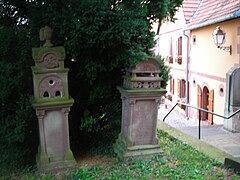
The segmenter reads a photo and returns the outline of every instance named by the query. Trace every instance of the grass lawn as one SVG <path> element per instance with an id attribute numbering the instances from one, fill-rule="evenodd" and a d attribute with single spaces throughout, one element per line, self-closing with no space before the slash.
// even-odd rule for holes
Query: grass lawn
<path id="1" fill-rule="evenodd" d="M 144 179 L 200 179 L 208 180 L 217 179 L 227 179 L 240 180 L 240 174 L 232 171 L 232 170 L 225 167 L 220 163 L 197 151 L 188 145 L 178 140 L 162 131 L 158 131 L 159 141 L 161 147 L 164 152 L 160 155 L 155 157 L 148 161 L 136 160 L 132 160 L 126 163 L 122 162 L 116 157 L 112 151 L 112 148 L 101 147 L 98 151 L 85 156 L 80 157 L 77 170 L 63 174 L 41 176 L 34 175 L 33 172 L 29 172 L 22 175 L 18 175 L 5 177 L 0 177 L 4 179 L 50 179 L 87 179 Z"/>

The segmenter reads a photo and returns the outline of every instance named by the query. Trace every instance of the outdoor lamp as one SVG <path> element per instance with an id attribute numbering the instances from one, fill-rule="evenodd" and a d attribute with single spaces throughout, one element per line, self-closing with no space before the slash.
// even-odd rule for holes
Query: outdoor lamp
<path id="1" fill-rule="evenodd" d="M 230 52 L 230 56 L 231 54 L 232 49 L 231 51 L 231 45 L 229 46 L 223 46 L 221 45 L 225 43 L 225 34 L 227 33 L 222 32 L 224 31 L 220 29 L 220 26 L 217 26 L 212 35 L 213 35 L 213 38 L 214 42 L 217 46 L 219 48 L 227 52 Z"/>

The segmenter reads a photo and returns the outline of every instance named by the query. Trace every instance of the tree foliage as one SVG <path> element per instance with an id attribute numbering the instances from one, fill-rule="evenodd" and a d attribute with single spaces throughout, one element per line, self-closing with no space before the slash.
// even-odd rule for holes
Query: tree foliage
<path id="1" fill-rule="evenodd" d="M 15 138 L 1 140 L 1 143 L 23 142 L 29 128 L 27 124 L 31 124 L 33 118 L 37 124 L 36 116 L 30 115 L 25 117 L 26 114 L 31 114 L 32 110 L 26 100 L 32 92 L 32 80 L 30 68 L 33 63 L 31 55 L 31 48 L 36 47 L 40 45 L 38 34 L 41 27 L 48 25 L 53 28 L 54 32 L 53 44 L 57 45 L 63 45 L 66 49 L 67 57 L 65 61 L 65 66 L 70 68 L 69 75 L 69 85 L 70 95 L 74 98 L 75 102 L 69 116 L 71 141 L 74 145 L 82 141 L 80 133 L 83 133 L 92 135 L 102 130 L 112 130 L 114 126 L 118 126 L 120 122 L 121 101 L 119 92 L 116 90 L 116 86 L 122 84 L 122 75 L 126 67 L 132 66 L 138 62 L 145 59 L 145 55 L 152 55 L 150 50 L 154 45 L 154 33 L 150 31 L 152 22 L 158 19 L 172 19 L 175 12 L 182 1 L 180 0 L 149 0 L 145 1 L 141 0 L 55 0 L 4 0 L 0 2 L 0 59 L 1 83 L 0 96 L 1 116 L 0 123 L 4 124 L 5 130 L 1 125 L 0 131 L 1 135 L 8 131 L 18 128 L 18 130 L 11 132 L 15 135 L 24 135 Z M 12 126 L 7 126 L 6 122 L 12 123 Z"/>
<path id="2" fill-rule="evenodd" d="M 0 158 L 0 172 L 13 166 L 17 167 L 23 164 L 27 159 L 24 155 L 31 155 L 38 141 L 37 136 L 36 121 L 31 103 L 28 95 L 32 94 L 31 75 L 31 71 L 29 67 L 31 64 L 31 54 L 28 53 L 30 39 L 26 36 L 27 32 L 25 28 L 7 27 L 0 27 L 0 82 L 1 86 L 0 91 Z M 33 146 L 32 151 L 27 147 L 31 144 Z M 17 162 L 23 162 L 21 163 L 15 163 Z"/>

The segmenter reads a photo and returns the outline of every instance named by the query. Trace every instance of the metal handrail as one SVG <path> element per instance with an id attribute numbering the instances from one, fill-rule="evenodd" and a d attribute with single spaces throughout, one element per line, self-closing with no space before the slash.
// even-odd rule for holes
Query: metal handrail
<path id="1" fill-rule="evenodd" d="M 178 104 L 187 106 L 188 107 L 193 108 L 199 110 L 199 130 L 198 139 L 200 139 L 201 133 L 201 115 L 200 111 L 206 112 L 217 116 L 225 119 L 229 119 L 235 115 L 240 112 L 240 109 L 239 109 L 233 113 L 228 116 L 224 116 L 220 114 L 214 112 L 208 111 L 208 110 L 193 106 L 185 103 L 179 102 L 177 102 L 165 116 L 163 119 L 163 123 L 167 117 L 175 108 Z"/>

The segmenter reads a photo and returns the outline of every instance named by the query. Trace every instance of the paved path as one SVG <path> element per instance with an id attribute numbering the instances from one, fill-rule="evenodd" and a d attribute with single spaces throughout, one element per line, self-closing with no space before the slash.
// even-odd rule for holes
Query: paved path
<path id="1" fill-rule="evenodd" d="M 224 157 L 225 156 L 230 157 L 237 159 L 240 163 L 240 133 L 233 133 L 228 131 L 223 128 L 223 125 L 217 125 L 209 126 L 205 124 L 201 124 L 201 139 L 199 142 L 208 144 L 221 151 L 225 153 Z M 163 106 L 161 106 L 159 110 L 158 118 L 159 123 L 158 121 L 159 126 L 165 126 L 165 128 L 170 129 L 166 126 L 168 126 L 181 132 L 182 133 L 194 138 L 195 138 L 196 144 L 198 140 L 198 121 L 194 122 L 186 119 L 175 110 L 166 118 L 164 123 L 162 123 L 162 121 L 165 116 L 169 111 L 169 109 L 167 109 Z M 172 133 L 172 130 L 168 131 Z M 217 151 L 215 150 L 213 149 L 213 151 Z"/>

